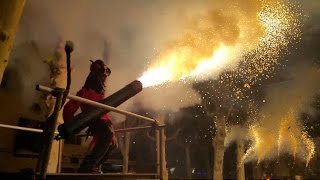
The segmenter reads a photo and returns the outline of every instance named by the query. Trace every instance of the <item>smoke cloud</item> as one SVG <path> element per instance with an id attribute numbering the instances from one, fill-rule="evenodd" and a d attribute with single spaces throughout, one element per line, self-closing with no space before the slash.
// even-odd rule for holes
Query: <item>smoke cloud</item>
<path id="1" fill-rule="evenodd" d="M 226 135 L 224 143 L 225 150 L 226 149 L 233 143 L 237 141 L 244 141 L 249 140 L 248 137 L 248 129 L 246 127 L 236 126 L 228 126 L 226 130 Z"/>
<path id="2" fill-rule="evenodd" d="M 22 86 L 31 91 L 23 91 L 23 96 L 28 97 L 24 101 L 32 101 L 34 95 L 32 86 L 40 82 L 39 80 L 48 77 L 49 71 L 41 57 L 49 58 L 53 56 L 58 41 L 73 40 L 75 47 L 72 57 L 74 70 L 72 80 L 71 93 L 75 93 L 82 86 L 89 71 L 90 59 L 105 59 L 113 72 L 108 81 L 108 94 L 112 93 L 138 77 L 146 70 L 154 57 L 161 49 L 178 36 L 190 29 L 190 22 L 196 23 L 195 18 L 209 13 L 213 6 L 222 8 L 221 4 L 214 3 L 210 1 L 195 2 L 191 1 L 146 1 L 142 0 L 132 1 L 113 1 L 103 2 L 95 0 L 89 2 L 85 0 L 70 0 L 64 1 L 34 0 L 26 2 L 16 39 L 10 62 L 9 67 L 13 68 L 21 65 L 27 58 L 21 58 L 21 53 L 16 53 L 27 47 L 31 51 L 26 51 L 23 56 L 32 59 L 28 63 L 30 74 L 23 67 L 18 71 L 26 76 L 21 76 L 21 82 L 30 82 Z M 185 99 L 174 97 L 173 92 L 177 94 L 181 92 L 192 92 L 190 86 L 181 84 L 176 87 L 171 85 L 153 90 L 147 90 L 141 94 L 140 101 L 146 100 L 147 103 L 152 103 L 152 107 L 156 108 L 165 106 L 177 110 L 179 106 L 191 105 L 198 102 L 198 98 L 189 98 Z M 238 35 L 236 29 L 231 28 L 232 34 L 225 33 L 225 37 L 220 37 L 231 43 L 233 34 Z M 231 19 L 234 24 L 238 21 L 232 17 L 220 18 L 220 24 L 225 19 Z M 163 98 L 161 94 L 165 89 L 167 98 Z M 36 50 L 30 42 L 34 42 L 38 46 Z M 211 12 L 218 17 L 219 11 Z M 153 98 L 151 102 L 149 98 L 151 93 Z M 21 47 L 21 44 L 26 44 L 26 47 Z M 248 17 L 252 11 L 248 11 Z M 124 104 L 121 108 L 127 108 Z"/>
<path id="3" fill-rule="evenodd" d="M 111 68 L 112 74 L 108 81 L 107 95 L 112 93 L 140 76 L 148 64 L 148 62 L 165 41 L 174 37 L 182 28 L 183 20 L 189 14 L 197 10 L 192 10 L 203 3 L 194 4 L 190 1 L 186 3 L 176 2 L 148 1 L 139 0 L 137 1 L 113 1 L 103 2 L 96 0 L 89 2 L 85 0 L 49 1 L 34 0 L 32 1 L 27 1 L 21 19 L 19 28 L 7 72 L 10 82 L 9 86 L 18 90 L 22 95 L 22 100 L 27 108 L 31 106 L 37 95 L 34 89 L 35 85 L 49 81 L 50 70 L 48 66 L 42 61 L 53 58 L 56 46 L 59 41 L 71 40 L 75 43 L 75 48 L 72 54 L 73 68 L 71 93 L 76 93 L 82 86 L 89 71 L 90 59 L 103 59 Z"/>
<path id="4" fill-rule="evenodd" d="M 295 67 L 291 68 L 291 77 L 292 79 L 275 86 L 271 85 L 267 90 L 267 95 L 265 104 L 261 110 L 261 113 L 267 116 L 271 115 L 276 119 L 283 116 L 290 108 L 296 111 L 304 111 L 308 109 L 305 109 L 310 107 L 310 103 L 313 99 L 316 94 L 319 93 L 320 84 L 314 82 L 318 82 L 320 79 L 318 68 L 313 66 L 299 63 Z"/>

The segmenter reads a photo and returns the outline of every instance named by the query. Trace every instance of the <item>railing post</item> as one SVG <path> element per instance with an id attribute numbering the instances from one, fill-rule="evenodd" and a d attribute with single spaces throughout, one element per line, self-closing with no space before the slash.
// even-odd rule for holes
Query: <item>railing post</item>
<path id="1" fill-rule="evenodd" d="M 62 166 L 61 168 L 62 158 L 64 144 L 64 140 L 62 139 L 60 140 L 59 141 L 59 149 L 58 153 L 59 151 L 58 158 L 57 173 L 61 173 L 61 170 Z"/>
<path id="2" fill-rule="evenodd" d="M 156 127 L 155 130 L 155 135 L 156 155 L 156 172 L 160 178 L 161 174 L 160 169 L 161 169 L 160 160 L 161 162 L 160 155 L 161 154 L 160 151 L 161 153 L 160 148 L 160 137 L 159 128 Z"/>
<path id="3" fill-rule="evenodd" d="M 46 175 L 50 156 L 52 145 L 54 139 L 56 126 L 57 126 L 57 122 L 60 109 L 61 109 L 61 105 L 64 91 L 64 89 L 60 88 L 55 88 L 53 92 L 52 91 L 52 95 L 56 97 L 55 105 L 53 113 L 50 116 L 47 120 L 47 121 L 43 130 L 43 146 L 41 154 L 39 156 L 38 162 L 37 166 L 40 168 L 40 179 L 42 180 L 46 179 Z"/>
<path id="4" fill-rule="evenodd" d="M 160 179 L 163 180 L 165 176 L 164 172 L 165 173 L 166 171 L 165 170 L 164 163 L 165 159 L 163 151 L 165 150 L 163 146 L 165 142 L 163 142 L 164 140 L 164 128 L 162 127 L 160 127 L 159 132 L 160 130 L 159 137 L 160 135 L 159 139 L 160 147 L 159 151 L 160 149 L 159 155 L 160 153 Z"/>
<path id="5" fill-rule="evenodd" d="M 129 173 L 128 172 L 129 162 L 129 152 L 130 148 L 129 150 L 130 146 L 129 148 L 130 140 L 130 132 L 125 132 L 124 135 L 124 143 L 123 158 L 123 169 L 122 173 L 125 174 Z"/>

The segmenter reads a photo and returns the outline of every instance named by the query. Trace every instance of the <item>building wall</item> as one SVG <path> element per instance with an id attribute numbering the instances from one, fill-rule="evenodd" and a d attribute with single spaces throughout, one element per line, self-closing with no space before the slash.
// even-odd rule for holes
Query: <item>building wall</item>
<path id="1" fill-rule="evenodd" d="M 0 128 L 0 171 L 11 172 L 17 172 L 23 169 L 30 168 L 35 170 L 37 158 L 23 157 L 18 157 L 14 155 L 14 150 L 16 134 L 16 130 L 4 128 Z M 17 125 L 20 117 L 38 120 L 44 120 L 44 118 L 33 112 L 29 109 L 23 109 L 22 99 L 19 95 L 19 92 L 11 89 L 0 88 L 0 97 L 1 101 L 0 106 L 0 123 L 3 124 L 13 125 Z M 88 144 L 90 142 L 90 138 L 88 141 L 84 142 L 84 137 L 80 145 L 65 144 L 63 147 L 62 166 L 75 168 L 78 167 L 79 163 L 72 163 L 70 158 L 78 158 L 81 160 L 85 154 L 87 150 Z M 58 153 L 53 154 L 57 159 Z M 38 143 L 36 142 L 29 142 L 32 143 Z"/>
<path id="2" fill-rule="evenodd" d="M 0 171 L 7 171 L 12 172 L 20 170 L 18 169 L 30 168 L 34 168 L 36 164 L 36 158 L 28 158 L 14 157 L 13 153 L 15 142 L 16 130 L 8 129 L 1 128 L 0 133 Z M 1 101 L 0 106 L 0 123 L 2 124 L 17 125 L 19 117 L 38 118 L 34 115 L 30 113 L 26 113 L 22 108 L 21 99 L 18 93 L 12 90 L 0 88 L 0 97 Z"/>

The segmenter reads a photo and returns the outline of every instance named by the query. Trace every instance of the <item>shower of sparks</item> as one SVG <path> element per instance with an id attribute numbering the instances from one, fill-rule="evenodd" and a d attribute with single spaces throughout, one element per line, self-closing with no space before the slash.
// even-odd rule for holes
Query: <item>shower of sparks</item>
<path id="1" fill-rule="evenodd" d="M 236 73 L 226 78 L 239 79 L 246 82 L 245 89 L 256 83 L 263 78 L 268 78 L 274 68 L 280 55 L 285 53 L 290 42 L 297 40 L 300 34 L 300 26 L 299 15 L 295 7 L 285 0 L 276 1 L 264 0 L 252 0 L 261 6 L 255 17 L 251 17 L 251 19 L 257 18 L 257 22 L 252 22 L 248 19 L 239 19 L 229 18 L 229 16 L 236 16 L 243 17 L 243 11 L 236 11 L 237 14 L 225 15 L 226 17 L 219 11 L 204 17 L 201 22 L 201 28 L 197 23 L 195 29 L 178 40 L 169 45 L 168 48 L 160 53 L 155 62 L 139 79 L 143 83 L 144 87 L 152 86 L 188 78 L 192 79 L 201 77 L 206 78 L 212 78 L 219 75 L 223 70 L 230 69 L 236 70 Z M 234 88 L 239 100 L 243 98 L 242 88 Z M 219 27 L 215 24 L 222 20 L 227 22 Z M 231 3 L 230 0 L 225 2 Z M 233 24 L 237 19 L 237 23 Z"/>
<path id="2" fill-rule="evenodd" d="M 309 138 L 308 137 L 307 133 L 304 131 L 303 130 L 301 138 L 302 142 L 306 147 L 307 154 L 306 157 L 306 167 L 308 166 L 310 161 L 314 155 L 315 153 L 315 143 Z"/>
<path id="3" fill-rule="evenodd" d="M 279 128 L 277 132 L 272 132 L 272 130 L 266 129 L 260 126 L 256 125 L 252 125 L 250 128 L 249 135 L 252 141 L 252 145 L 243 157 L 243 163 L 250 157 L 254 156 L 258 159 L 258 163 L 267 157 L 273 156 L 273 149 L 278 148 L 278 159 L 282 152 L 288 152 L 293 155 L 294 160 L 299 152 L 304 155 L 307 167 L 315 152 L 315 145 L 313 141 L 308 137 L 306 132 L 302 130 L 302 129 L 293 111 L 289 111 L 280 121 Z"/>
<path id="4" fill-rule="evenodd" d="M 241 78 L 245 81 L 250 85 L 254 84 L 261 80 L 261 78 L 269 78 L 274 67 L 278 62 L 278 58 L 282 55 L 280 54 L 286 53 L 288 46 L 290 42 L 294 42 L 300 37 L 301 33 L 300 29 L 301 25 L 299 18 L 300 16 L 296 10 L 294 6 L 288 3 L 284 3 L 284 1 L 262 1 L 264 5 L 262 10 L 259 14 L 260 19 L 266 31 L 266 35 L 261 40 L 258 47 L 246 55 L 245 59 L 242 63 L 245 65 L 240 67 L 242 74 L 240 74 Z"/>
<path id="5" fill-rule="evenodd" d="M 262 81 L 273 76 L 273 72 L 276 67 L 280 65 L 279 58 L 281 55 L 286 53 L 290 43 L 294 43 L 300 38 L 302 25 L 300 21 L 301 15 L 299 12 L 299 8 L 285 0 L 277 1 L 268 1 L 262 0 L 263 7 L 258 16 L 265 30 L 265 36 L 262 37 L 257 47 L 251 51 L 245 54 L 235 73 L 229 74 L 224 74 L 224 79 L 230 79 L 230 84 L 233 88 L 233 93 L 231 99 L 234 101 L 242 101 L 246 99 L 250 101 L 254 101 L 250 97 L 258 92 L 258 90 L 252 92 L 251 87 L 260 86 Z M 237 86 L 237 84 L 244 84 L 244 87 Z"/>

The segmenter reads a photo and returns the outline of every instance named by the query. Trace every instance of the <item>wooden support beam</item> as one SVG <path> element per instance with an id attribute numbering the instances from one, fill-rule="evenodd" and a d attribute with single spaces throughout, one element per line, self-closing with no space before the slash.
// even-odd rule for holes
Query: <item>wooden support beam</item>
<path id="1" fill-rule="evenodd" d="M 26 0 L 1 0 L 0 3 L 0 84 L 1 84 L 4 72 L 9 60 L 9 56 L 15 39 L 17 28 L 19 24 L 20 19 Z"/>

